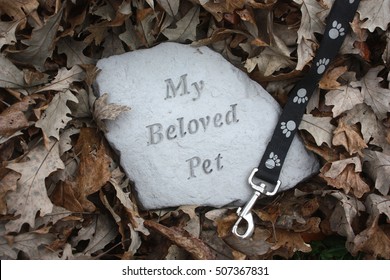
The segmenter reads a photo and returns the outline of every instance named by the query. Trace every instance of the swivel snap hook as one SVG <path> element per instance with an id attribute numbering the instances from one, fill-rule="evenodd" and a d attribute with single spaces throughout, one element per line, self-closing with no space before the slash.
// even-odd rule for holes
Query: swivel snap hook
<path id="1" fill-rule="evenodd" d="M 251 211 L 251 210 L 255 203 L 258 198 L 261 194 L 259 191 L 255 191 L 255 192 L 251 198 L 247 203 L 244 208 L 241 208 L 241 207 L 237 209 L 237 214 L 239 217 L 232 229 L 233 234 L 234 234 L 239 237 L 244 239 L 252 235 L 254 230 L 254 224 L 253 217 Z M 238 229 L 240 224 L 243 219 L 247 222 L 247 226 L 246 230 L 244 234 L 239 233 Z"/>

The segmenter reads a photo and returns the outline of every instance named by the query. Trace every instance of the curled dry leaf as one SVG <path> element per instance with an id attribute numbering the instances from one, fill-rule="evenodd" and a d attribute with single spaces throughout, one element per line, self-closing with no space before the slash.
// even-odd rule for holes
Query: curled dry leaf
<path id="1" fill-rule="evenodd" d="M 80 135 L 75 147 L 75 152 L 79 155 L 80 161 L 79 167 L 77 173 L 73 190 L 77 199 L 85 210 L 91 212 L 95 210 L 93 203 L 88 200 L 88 196 L 100 190 L 110 179 L 111 175 L 110 168 L 111 158 L 107 155 L 108 153 L 104 145 L 101 137 L 94 128 L 82 128 L 80 131 Z"/>
<path id="2" fill-rule="evenodd" d="M 175 227 L 170 228 L 160 224 L 151 220 L 145 220 L 145 225 L 149 228 L 154 230 L 158 232 L 167 238 L 175 244 L 190 253 L 194 259 L 203 260 L 210 260 L 215 259 L 215 255 L 207 245 L 201 240 L 192 236 L 187 232 L 183 229 Z"/>
<path id="3" fill-rule="evenodd" d="M 361 172 L 360 160 L 355 159 L 350 159 L 342 160 L 331 163 L 327 163 L 321 170 L 320 176 L 327 182 L 327 184 L 338 189 L 343 189 L 346 194 L 352 192 L 356 197 L 360 198 L 366 193 L 370 191 L 369 185 L 362 179 L 360 170 Z M 335 166 L 333 169 L 331 168 L 334 164 Z"/>
<path id="4" fill-rule="evenodd" d="M 6 197 L 9 213 L 14 214 L 17 219 L 9 221 L 6 225 L 7 232 L 18 232 L 24 223 L 28 223 L 31 227 L 35 227 L 35 217 L 38 211 L 41 217 L 52 213 L 53 205 L 48 196 L 45 183 L 45 179 L 53 172 L 64 168 L 64 164 L 60 158 L 59 153 L 59 142 L 54 140 L 47 143 L 47 148 L 41 143 L 31 150 L 25 157 L 25 161 L 11 163 L 6 166 L 22 175 L 18 182 L 16 191 L 9 193 Z"/>
<path id="5" fill-rule="evenodd" d="M 361 155 L 363 154 L 362 151 L 363 149 L 368 148 L 364 140 L 361 136 L 359 132 L 357 127 L 351 126 L 344 123 L 343 120 L 339 120 L 338 127 L 333 131 L 334 135 L 332 140 L 332 144 L 336 146 L 341 145 L 348 151 L 350 155 L 357 153 Z"/>
<path id="6" fill-rule="evenodd" d="M 355 236 L 355 231 L 353 226 L 355 218 L 357 218 L 360 212 L 365 210 L 364 204 L 356 198 L 346 195 L 344 193 L 337 191 L 329 191 L 325 193 L 337 199 L 338 201 L 330 217 L 330 226 L 333 231 L 341 235 L 346 237 L 348 241 L 352 241 Z"/>
<path id="7" fill-rule="evenodd" d="M 102 131 L 107 132 L 107 130 L 106 126 L 103 121 L 104 120 L 113 120 L 117 118 L 121 113 L 126 112 L 130 110 L 130 108 L 126 106 L 114 104 L 107 104 L 108 93 L 105 93 L 95 101 L 94 105 L 93 116 L 98 126 Z"/>
<path id="8" fill-rule="evenodd" d="M 2 14 L 6 14 L 14 19 L 14 20 L 22 22 L 22 27 L 25 27 L 24 26 L 27 21 L 27 16 L 31 14 L 35 11 L 36 11 L 40 3 L 36 0 L 22 0 L 14 1 L 4 0 L 0 0 L 0 15 Z"/>

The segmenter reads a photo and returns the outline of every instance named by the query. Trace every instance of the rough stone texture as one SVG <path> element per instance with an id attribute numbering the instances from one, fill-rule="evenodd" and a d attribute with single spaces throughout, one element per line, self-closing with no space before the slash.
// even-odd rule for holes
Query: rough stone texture
<path id="1" fill-rule="evenodd" d="M 281 109 L 277 103 L 266 91 L 243 72 L 229 63 L 219 54 L 206 47 L 199 48 L 173 43 L 164 43 L 150 49 L 136 51 L 100 60 L 97 65 L 102 71 L 97 77 L 96 88 L 99 94 L 108 93 L 110 103 L 122 104 L 131 107 L 130 111 L 121 115 L 117 120 L 108 122 L 109 132 L 105 135 L 112 146 L 121 156 L 121 164 L 129 177 L 134 181 L 141 206 L 146 209 L 154 209 L 182 205 L 208 205 L 218 207 L 226 205 L 240 205 L 246 202 L 252 194 L 252 190 L 247 183 L 247 178 L 253 168 L 257 166 L 274 129 Z M 314 156 L 305 149 L 300 139 L 295 137 L 281 174 L 282 190 L 294 187 L 297 183 L 318 171 L 319 165 Z"/>

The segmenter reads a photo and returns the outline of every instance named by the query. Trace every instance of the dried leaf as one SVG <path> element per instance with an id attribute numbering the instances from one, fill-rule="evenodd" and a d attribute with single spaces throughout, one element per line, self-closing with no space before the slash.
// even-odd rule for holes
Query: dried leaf
<path id="1" fill-rule="evenodd" d="M 327 184 L 338 189 L 343 189 L 347 195 L 351 191 L 356 197 L 360 198 L 366 193 L 370 191 L 370 187 L 364 181 L 361 177 L 359 170 L 361 170 L 361 166 L 354 160 L 352 165 L 349 158 L 348 159 L 326 164 L 321 170 L 320 176 L 327 182 Z M 331 166 L 336 163 L 335 168 L 331 169 Z"/>
<path id="2" fill-rule="evenodd" d="M 22 0 L 14 1 L 4 0 L 0 0 L 0 14 L 6 14 L 13 18 L 14 20 L 23 22 L 23 26 L 27 21 L 27 19 L 26 15 L 28 15 L 34 12 L 38 8 L 39 4 L 40 3 L 36 0 Z"/>
<path id="3" fill-rule="evenodd" d="M 59 155 L 59 145 L 58 141 L 51 141 L 48 143 L 48 150 L 43 144 L 40 144 L 31 150 L 26 156 L 27 160 L 23 162 L 13 163 L 8 164 L 7 168 L 11 169 L 21 174 L 21 178 L 18 182 L 16 191 L 8 194 L 6 198 L 9 212 L 15 215 L 15 216 L 20 215 L 20 217 L 14 220 L 9 221 L 6 225 L 7 232 L 18 232 L 23 224 L 24 223 L 28 223 L 31 227 L 35 227 L 35 217 L 37 212 L 40 211 L 40 217 L 52 213 L 53 205 L 47 195 L 45 184 L 45 179 L 53 172 L 59 169 L 63 169 L 64 165 Z"/>
<path id="4" fill-rule="evenodd" d="M 355 105 L 363 103 L 364 97 L 360 90 L 356 88 L 350 87 L 349 85 L 345 85 L 338 88 L 334 90 L 329 91 L 326 95 L 326 105 L 335 106 L 332 108 L 333 116 L 336 117 L 342 113 L 353 108 Z"/>
<path id="5" fill-rule="evenodd" d="M 68 210 L 73 212 L 78 213 L 83 211 L 83 208 L 80 202 L 76 197 L 74 189 L 78 189 L 74 182 L 60 182 L 56 187 L 54 191 L 51 195 L 51 199 L 54 205 L 60 206 Z"/>
<path id="6" fill-rule="evenodd" d="M 361 127 L 361 132 L 366 143 L 374 144 L 379 146 L 385 149 L 386 145 L 385 134 L 385 128 L 382 123 L 378 121 L 373 111 L 370 107 L 365 104 L 360 104 L 355 106 L 352 110 L 348 111 L 346 115 L 343 119 L 344 122 L 350 125 L 360 123 Z"/>
<path id="7" fill-rule="evenodd" d="M 306 0 L 294 0 L 297 4 L 301 5 L 301 11 L 302 15 L 300 27 L 298 31 L 298 59 L 297 70 L 302 70 L 305 65 L 314 57 L 314 51 L 317 45 L 316 43 L 317 41 L 314 33 L 322 34 L 325 28 L 325 24 L 322 21 L 318 15 L 325 10 L 319 3 L 318 1 Z"/>
<path id="8" fill-rule="evenodd" d="M 13 191 L 15 191 L 17 187 L 17 181 L 19 180 L 20 176 L 21 175 L 16 172 L 12 171 L 9 171 L 4 177 L 0 179 L 0 215 L 6 215 L 7 213 L 7 206 L 5 198 L 8 192 Z"/>
<path id="9" fill-rule="evenodd" d="M 175 244 L 190 253 L 195 259 L 202 260 L 206 260 L 215 259 L 215 256 L 209 247 L 201 240 L 192 236 L 184 230 L 180 228 L 175 227 L 169 228 L 165 226 L 151 220 L 145 220 L 145 225 L 150 228 L 158 232 L 170 240 Z"/>
<path id="10" fill-rule="evenodd" d="M 36 123 L 35 127 L 41 128 L 46 138 L 54 137 L 59 140 L 60 129 L 63 129 L 72 118 L 68 116 L 71 112 L 67 106 L 67 102 L 70 101 L 77 103 L 78 100 L 69 89 L 64 92 L 61 92 L 56 94 L 53 99 L 50 103 L 48 107 L 42 115 L 40 119 Z"/>
<path id="11" fill-rule="evenodd" d="M 376 151 L 371 151 L 367 150 L 365 153 L 366 168 L 371 177 L 375 182 L 375 188 L 383 195 L 388 195 L 390 188 L 390 156 L 380 152 Z"/>
<path id="12" fill-rule="evenodd" d="M 340 192 L 332 192 L 334 191 L 328 193 L 339 201 L 336 205 L 335 209 L 330 217 L 330 225 L 332 230 L 343 236 L 347 237 L 347 240 L 351 241 L 355 238 L 355 233 L 352 225 L 355 219 L 361 211 L 365 210 L 363 203 L 355 198 L 351 197 Z"/>
<path id="13" fill-rule="evenodd" d="M 29 126 L 29 123 L 24 113 L 28 110 L 29 106 L 35 101 L 28 96 L 21 99 L 23 100 L 12 105 L 3 111 L 0 115 L 0 136 L 9 136 Z"/>
<path id="14" fill-rule="evenodd" d="M 175 17 L 178 12 L 180 4 L 180 1 L 178 0 L 157 0 L 158 4 L 172 17 Z M 153 8 L 152 5 L 151 7 Z"/>
<path id="15" fill-rule="evenodd" d="M 176 28 L 168 28 L 161 32 L 170 40 L 183 43 L 188 40 L 195 41 L 196 39 L 196 28 L 199 23 L 199 15 L 200 9 L 198 6 L 194 6 L 183 18 L 176 22 Z"/>
<path id="16" fill-rule="evenodd" d="M 371 254 L 375 258 L 379 257 L 386 259 L 390 259 L 390 231 L 388 227 L 384 228 L 377 225 L 377 223 L 373 223 L 372 226 L 358 234 L 353 241 L 352 253 L 356 254 L 361 251 Z"/>
<path id="17" fill-rule="evenodd" d="M 113 220 L 107 215 L 100 213 L 97 217 L 92 224 L 93 235 L 84 251 L 84 255 L 88 254 L 92 254 L 97 252 L 102 249 L 108 244 L 116 238 L 117 234 L 117 226 Z"/>
<path id="18" fill-rule="evenodd" d="M 18 88 L 23 87 L 24 83 L 24 81 L 23 72 L 21 71 L 10 61 L 2 54 L 0 54 L 0 65 L 2 66 L 2 70 L 0 73 L 0 87 L 7 88 Z"/>
<path id="19" fill-rule="evenodd" d="M 273 254 L 281 255 L 285 257 L 292 257 L 296 251 L 304 252 L 305 253 L 311 252 L 311 247 L 309 244 L 305 243 L 300 233 L 293 232 L 285 230 L 280 229 L 276 229 L 274 236 L 270 237 L 269 242 L 274 242 L 271 249 L 275 251 Z"/>
<path id="20" fill-rule="evenodd" d="M 388 0 L 362 0 L 359 6 L 358 11 L 359 15 L 362 22 L 361 27 L 367 29 L 371 32 L 374 32 L 376 27 L 378 27 L 385 31 L 387 30 L 388 23 L 390 22 L 390 6 Z"/>
<path id="21" fill-rule="evenodd" d="M 339 89 L 341 85 L 337 80 L 342 75 L 347 71 L 347 67 L 345 66 L 339 66 L 341 67 L 336 67 L 330 70 L 326 71 L 324 75 L 321 79 L 319 83 L 319 87 L 322 89 L 329 89 L 327 90 Z"/>
<path id="22" fill-rule="evenodd" d="M 390 64 L 390 31 L 389 29 L 386 33 L 386 40 L 387 44 L 385 49 L 382 55 L 382 58 L 386 66 L 389 68 Z M 1 42 L 1 38 L 0 41 Z M 1 47 L 1 44 L 0 45 Z"/>
<path id="23" fill-rule="evenodd" d="M 387 117 L 387 112 L 390 112 L 390 90 L 384 88 L 379 85 L 383 80 L 383 78 L 378 77 L 379 72 L 383 69 L 383 65 L 370 69 L 366 75 L 359 81 L 350 83 L 352 87 L 360 87 L 363 95 L 364 95 L 364 102 L 371 107 L 379 119 L 383 119 Z"/>
<path id="24" fill-rule="evenodd" d="M 53 234 L 49 233 L 42 234 L 34 232 L 28 232 L 16 235 L 17 236 L 5 236 L 5 230 L 3 225 L 0 225 L 0 257 L 8 256 L 12 259 L 16 259 L 19 252 L 20 251 L 24 252 L 30 259 L 45 259 L 41 257 L 43 252 L 45 251 L 41 251 L 43 245 L 49 245 L 55 239 Z"/>
<path id="25" fill-rule="evenodd" d="M 365 203 L 367 211 L 371 216 L 371 220 L 374 220 L 378 218 L 380 214 L 385 214 L 390 222 L 390 196 L 382 196 L 375 194 L 371 194 L 367 196 Z"/>
<path id="26" fill-rule="evenodd" d="M 144 234 L 145 235 L 149 235 L 149 231 L 144 225 L 144 220 L 140 215 L 136 206 L 131 200 L 128 193 L 127 195 L 120 186 L 120 184 L 118 181 L 118 176 L 123 177 L 119 174 L 123 174 L 118 168 L 112 172 L 112 176 L 111 177 L 110 182 L 113 186 L 116 192 L 116 195 L 119 200 L 125 208 L 129 216 L 129 218 L 135 230 Z"/>
<path id="27" fill-rule="evenodd" d="M 75 147 L 74 147 L 76 154 L 78 154 L 80 158 L 80 162 L 73 190 L 77 199 L 81 204 L 84 210 L 91 212 L 95 210 L 95 205 L 88 200 L 88 196 L 100 190 L 110 179 L 111 175 L 110 168 L 111 159 L 107 154 L 106 148 L 102 142 L 101 137 L 94 128 L 82 128 L 80 131 L 80 135 Z"/>
<path id="28" fill-rule="evenodd" d="M 102 131 L 107 132 L 107 129 L 103 121 L 104 120 L 113 120 L 117 118 L 121 113 L 129 111 L 130 108 L 126 106 L 114 104 L 107 104 L 108 93 L 105 93 L 95 101 L 94 105 L 93 116 L 98 126 Z"/>
<path id="29" fill-rule="evenodd" d="M 0 21 L 0 49 L 5 45 L 11 45 L 15 43 L 16 42 L 16 38 L 15 34 L 16 30 L 20 23 L 20 21 L 9 21 L 11 22 Z"/>
<path id="30" fill-rule="evenodd" d="M 46 85 L 37 90 L 36 93 L 46 91 L 52 90 L 57 91 L 65 91 L 69 89 L 71 84 L 76 81 L 82 81 L 85 77 L 85 73 L 83 69 L 79 66 L 75 65 L 69 71 L 65 68 L 60 68 L 56 76 L 53 81 L 51 81 L 49 85 Z"/>
<path id="31" fill-rule="evenodd" d="M 255 57 L 246 60 L 245 65 L 248 72 L 253 71 L 256 66 L 258 67 L 260 74 L 266 77 L 271 75 L 275 72 L 283 68 L 289 67 L 294 65 L 293 61 L 287 56 L 281 53 L 276 49 L 272 47 L 267 47 L 261 54 Z"/>
<path id="32" fill-rule="evenodd" d="M 13 60 L 21 64 L 31 64 L 36 67 L 39 71 L 44 71 L 45 67 L 44 65 L 47 58 L 52 56 L 53 51 L 55 46 L 54 41 L 62 16 L 62 9 L 56 14 L 47 19 L 47 20 L 43 26 L 39 28 L 33 29 L 30 40 L 22 40 L 22 43 L 28 46 L 26 49 L 19 51 L 14 51 L 8 56 Z"/>
<path id="33" fill-rule="evenodd" d="M 67 68 L 71 68 L 76 65 L 94 64 L 95 62 L 96 61 L 92 58 L 86 56 L 83 52 L 87 47 L 89 45 L 82 41 L 77 41 L 72 38 L 67 37 L 65 38 L 61 38 L 57 44 L 59 54 L 63 53 L 66 55 L 67 61 Z"/>
<path id="34" fill-rule="evenodd" d="M 341 119 L 338 124 L 338 127 L 333 131 L 334 135 L 332 140 L 332 144 L 336 146 L 341 145 L 348 151 L 350 155 L 357 153 L 362 154 L 363 149 L 368 148 L 364 140 L 360 135 L 357 128 L 353 126 L 348 125 Z"/>
<path id="35" fill-rule="evenodd" d="M 305 114 L 303 117 L 299 127 L 300 130 L 305 130 L 309 132 L 313 136 L 315 140 L 317 145 L 320 146 L 325 142 L 330 148 L 333 136 L 333 132 L 336 128 L 329 122 L 333 119 L 329 117 L 315 117 L 310 114 Z"/>

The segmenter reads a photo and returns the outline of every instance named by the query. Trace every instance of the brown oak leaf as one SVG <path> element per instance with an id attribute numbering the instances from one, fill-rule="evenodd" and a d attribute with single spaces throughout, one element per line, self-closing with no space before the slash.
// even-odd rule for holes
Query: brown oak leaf
<path id="1" fill-rule="evenodd" d="M 59 145 L 58 141 L 51 141 L 47 143 L 47 148 L 41 143 L 27 153 L 25 162 L 16 162 L 8 164 L 7 168 L 11 169 L 21 174 L 21 177 L 18 182 L 16 191 L 9 193 L 6 198 L 9 212 L 16 216 L 20 215 L 20 217 L 7 223 L 6 228 L 8 232 L 19 232 L 23 223 L 27 223 L 34 228 L 36 214 L 39 210 L 41 217 L 51 213 L 53 205 L 48 196 L 45 183 L 45 179 L 53 172 L 59 169 L 64 169 L 64 164 L 59 155 Z"/>
<path id="2" fill-rule="evenodd" d="M 315 117 L 310 114 L 305 114 L 303 117 L 299 127 L 300 130 L 305 130 L 309 132 L 313 136 L 315 140 L 317 145 L 320 146 L 325 142 L 330 148 L 333 134 L 333 132 L 336 127 L 329 122 L 333 119 L 329 117 Z"/>
<path id="3" fill-rule="evenodd" d="M 370 176 L 375 182 L 375 187 L 381 194 L 386 195 L 389 193 L 390 187 L 390 156 L 384 153 L 376 151 L 371 151 L 367 150 L 365 153 L 365 158 L 366 164 L 365 166 Z"/>
<path id="4" fill-rule="evenodd" d="M 145 220 L 145 225 L 149 228 L 158 232 L 167 238 L 171 241 L 178 246 L 182 248 L 192 255 L 194 259 L 203 260 L 210 260 L 215 259 L 215 255 L 209 247 L 201 240 L 192 236 L 185 230 L 177 227 L 172 227 L 170 228 L 151 220 Z"/>
<path id="5" fill-rule="evenodd" d="M 361 88 L 362 93 L 364 97 L 364 102 L 371 107 L 379 119 L 383 119 L 387 117 L 387 114 L 390 110 L 390 89 L 383 88 L 380 84 L 384 79 L 378 76 L 379 72 L 383 70 L 383 66 L 378 66 L 370 69 L 364 77 L 359 81 L 355 82 L 351 82 L 351 86 L 357 88 Z"/>
<path id="6" fill-rule="evenodd" d="M 327 184 L 338 189 L 343 189 L 347 195 L 351 191 L 354 195 L 359 198 L 364 194 L 370 191 L 369 185 L 362 179 L 360 174 L 361 170 L 360 160 L 356 160 L 352 159 L 347 159 L 325 164 L 321 171 L 320 175 L 327 183 Z M 332 169 L 333 164 L 336 166 Z"/>
<path id="7" fill-rule="evenodd" d="M 333 131 L 334 135 L 332 140 L 332 144 L 336 146 L 341 145 L 348 151 L 350 155 L 357 153 L 362 154 L 363 149 L 367 148 L 367 145 L 364 140 L 361 136 L 357 128 L 354 126 L 347 125 L 343 120 L 339 120 L 338 127 Z"/>

